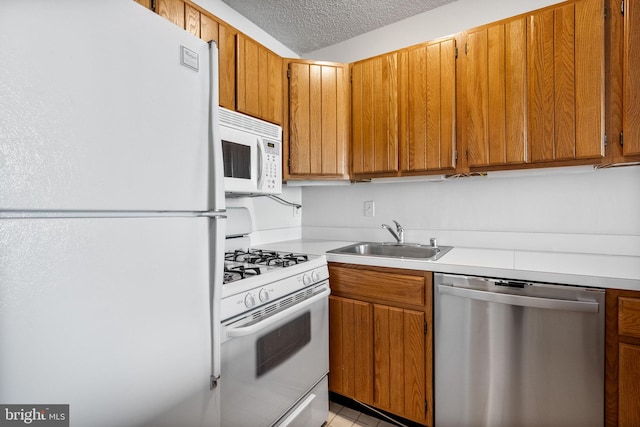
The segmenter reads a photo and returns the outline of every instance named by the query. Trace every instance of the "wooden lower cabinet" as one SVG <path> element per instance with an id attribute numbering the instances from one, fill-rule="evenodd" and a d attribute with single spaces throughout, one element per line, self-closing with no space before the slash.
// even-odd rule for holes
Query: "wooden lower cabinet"
<path id="1" fill-rule="evenodd" d="M 329 268 L 332 293 L 329 306 L 330 332 L 330 359 L 329 390 L 423 425 L 432 425 L 433 416 L 432 369 L 432 273 L 420 271 L 404 270 L 331 263 Z"/>
<path id="2" fill-rule="evenodd" d="M 329 381 L 331 390 L 342 395 L 353 398 L 368 404 L 373 404 L 373 330 L 372 305 L 365 302 L 332 296 L 330 296 L 329 301 L 330 337 L 329 341 L 330 351 L 330 368 Z"/>
<path id="3" fill-rule="evenodd" d="M 606 427 L 612 427 L 616 426 L 625 427 L 640 426 L 640 292 L 634 291 L 624 291 L 607 289 L 606 323 Z"/>

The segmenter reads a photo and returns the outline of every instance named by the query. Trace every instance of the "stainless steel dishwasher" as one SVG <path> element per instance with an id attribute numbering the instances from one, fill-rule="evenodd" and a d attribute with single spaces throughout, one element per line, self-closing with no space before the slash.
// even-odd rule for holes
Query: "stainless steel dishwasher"
<path id="1" fill-rule="evenodd" d="M 492 427 L 575 427 L 604 426 L 604 347 L 605 291 L 597 289 L 435 273 L 434 345 L 435 359 L 435 427 L 483 426 Z"/>

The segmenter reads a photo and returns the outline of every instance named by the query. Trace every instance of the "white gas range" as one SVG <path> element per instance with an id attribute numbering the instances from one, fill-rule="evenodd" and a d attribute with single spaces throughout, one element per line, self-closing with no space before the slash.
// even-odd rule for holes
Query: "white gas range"
<path id="1" fill-rule="evenodd" d="M 225 266 L 221 319 L 225 320 L 252 309 L 279 299 L 314 284 L 328 279 L 327 262 L 325 256 L 309 255 L 249 248 L 247 249 L 237 249 L 225 252 Z"/>
<path id="2" fill-rule="evenodd" d="M 326 257 L 249 248 L 247 236 L 251 228 L 248 211 L 229 212 L 224 281 L 221 304 L 222 334 L 222 374 L 221 378 L 222 424 L 226 427 L 265 426 L 322 426 L 328 414 L 328 296 L 330 292 Z"/>

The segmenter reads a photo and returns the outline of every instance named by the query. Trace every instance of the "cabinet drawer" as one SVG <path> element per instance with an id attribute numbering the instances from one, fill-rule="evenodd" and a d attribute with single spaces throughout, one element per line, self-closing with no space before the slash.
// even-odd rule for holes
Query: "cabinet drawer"
<path id="1" fill-rule="evenodd" d="M 640 337 L 640 298 L 636 298 L 620 297 L 618 300 L 618 333 L 621 335 Z"/>
<path id="2" fill-rule="evenodd" d="M 409 275 L 394 273 L 332 266 L 329 268 L 330 274 L 330 286 L 334 292 L 347 294 L 354 297 L 361 297 L 385 300 L 391 302 L 423 306 L 425 302 L 425 275 Z"/>

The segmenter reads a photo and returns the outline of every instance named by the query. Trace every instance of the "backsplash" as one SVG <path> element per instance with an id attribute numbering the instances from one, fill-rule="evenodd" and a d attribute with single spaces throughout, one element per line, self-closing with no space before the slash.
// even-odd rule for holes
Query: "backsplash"
<path id="1" fill-rule="evenodd" d="M 249 211 L 252 220 L 254 232 L 250 235 L 252 246 L 279 241 L 292 240 L 301 238 L 301 222 L 303 209 L 306 212 L 305 206 L 300 211 L 291 206 L 285 205 L 266 196 L 259 196 L 257 197 L 230 197 L 226 198 L 226 203 L 227 207 L 246 207 Z M 288 188 L 283 185 L 283 192 L 278 197 L 290 202 L 300 204 L 301 202 L 301 187 Z"/>
<path id="2" fill-rule="evenodd" d="M 529 250 L 610 254 L 640 256 L 640 167 L 627 167 L 595 170 L 583 167 L 571 170 L 546 169 L 542 175 L 526 176 L 485 177 L 459 178 L 436 182 L 387 183 L 383 184 L 361 183 L 339 187 L 305 187 L 301 193 L 304 210 L 302 220 L 302 238 L 317 239 L 392 241 L 392 237 L 380 224 L 397 220 L 405 227 L 405 241 L 428 243 L 430 237 L 437 237 L 441 245 Z M 364 201 L 375 201 L 375 217 L 364 217 Z"/>

